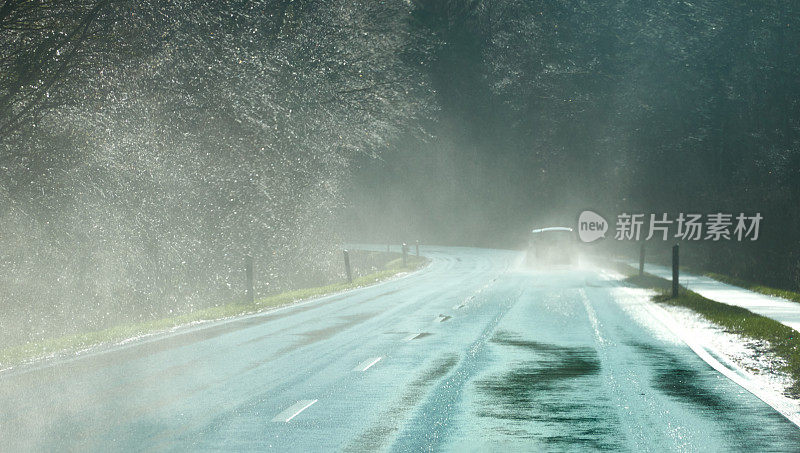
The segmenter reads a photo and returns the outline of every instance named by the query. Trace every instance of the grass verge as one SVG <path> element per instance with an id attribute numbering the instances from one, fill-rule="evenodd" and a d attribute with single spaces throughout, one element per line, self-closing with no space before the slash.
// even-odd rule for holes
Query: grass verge
<path id="1" fill-rule="evenodd" d="M 258 299 L 252 303 L 231 303 L 199 310 L 178 316 L 125 325 L 120 325 L 97 331 L 86 332 L 19 345 L 0 350 L 0 370 L 36 360 L 77 352 L 105 344 L 111 344 L 145 335 L 161 333 L 183 326 L 194 323 L 217 320 L 230 317 L 255 313 L 288 305 L 304 300 L 365 286 L 371 285 L 401 273 L 417 270 L 427 263 L 427 259 L 409 255 L 407 266 L 402 266 L 402 258 L 388 262 L 383 270 L 353 279 L 352 283 L 342 282 L 319 287 L 307 288 L 286 292 Z"/>
<path id="2" fill-rule="evenodd" d="M 713 272 L 709 272 L 705 269 L 693 266 L 680 265 L 681 272 L 685 272 L 697 275 L 705 276 L 724 283 L 742 288 L 765 295 L 783 298 L 791 301 L 800 303 L 800 292 L 772 287 L 724 274 Z M 671 264 L 669 261 L 655 261 L 655 264 L 663 265 L 670 268 Z M 632 269 L 634 267 L 619 263 Z"/>
<path id="3" fill-rule="evenodd" d="M 744 308 L 711 300 L 681 286 L 677 298 L 671 298 L 671 281 L 647 273 L 641 277 L 633 272 L 625 272 L 627 276 L 626 282 L 639 287 L 654 289 L 657 293 L 652 299 L 657 303 L 688 308 L 698 313 L 709 321 L 721 326 L 725 331 L 737 334 L 767 344 L 766 349 L 782 359 L 783 363 L 781 368 L 791 376 L 795 383 L 784 392 L 787 396 L 800 399 L 800 334 L 792 328 L 772 319 L 752 312 Z"/>
<path id="4" fill-rule="evenodd" d="M 706 273 L 703 275 L 727 284 L 733 285 L 763 294 L 782 298 L 796 302 L 800 302 L 800 293 L 794 291 L 775 288 L 762 285 L 734 277 L 716 273 Z"/>

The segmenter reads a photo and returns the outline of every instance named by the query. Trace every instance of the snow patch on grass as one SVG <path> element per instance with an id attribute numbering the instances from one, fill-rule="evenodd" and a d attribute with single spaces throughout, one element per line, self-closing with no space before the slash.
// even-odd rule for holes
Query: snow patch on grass
<path id="1" fill-rule="evenodd" d="M 766 340 L 758 340 L 726 330 L 690 308 L 653 302 L 651 297 L 659 293 L 652 289 L 621 286 L 614 291 L 615 297 L 634 320 L 651 330 L 658 339 L 675 343 L 684 343 L 715 369 L 772 407 L 800 427 L 800 400 L 787 396 L 796 382 L 786 370 L 786 361 L 774 353 Z M 605 272 L 611 278 L 622 278 L 622 274 Z"/>
<path id="2" fill-rule="evenodd" d="M 693 340 L 702 345 L 717 356 L 727 361 L 727 365 L 734 365 L 736 371 L 746 376 L 758 386 L 769 390 L 776 395 L 782 396 L 793 385 L 794 381 L 789 373 L 785 372 L 787 362 L 772 352 L 767 341 L 761 340 L 756 340 L 734 333 L 726 331 L 689 308 L 674 306 L 662 306 L 671 316 L 691 334 Z M 800 402 L 784 396 L 785 401 L 791 401 L 800 412 Z"/>

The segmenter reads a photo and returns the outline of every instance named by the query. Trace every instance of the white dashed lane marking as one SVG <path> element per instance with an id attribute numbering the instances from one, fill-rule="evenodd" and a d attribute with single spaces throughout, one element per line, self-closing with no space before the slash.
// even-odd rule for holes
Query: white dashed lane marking
<path id="1" fill-rule="evenodd" d="M 360 371 L 362 372 L 367 370 L 377 363 L 383 358 L 381 357 L 376 357 L 364 361 L 359 364 L 354 370 L 355 371 Z"/>
<path id="2" fill-rule="evenodd" d="M 315 399 L 313 400 L 303 400 L 299 401 L 285 410 L 280 413 L 271 420 L 274 422 L 288 422 L 294 418 L 319 400 Z"/>

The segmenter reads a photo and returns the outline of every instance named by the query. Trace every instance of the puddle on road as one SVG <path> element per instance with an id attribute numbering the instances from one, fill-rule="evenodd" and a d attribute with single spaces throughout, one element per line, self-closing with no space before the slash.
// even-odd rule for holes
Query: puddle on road
<path id="1" fill-rule="evenodd" d="M 488 419 L 498 419 L 504 421 L 493 428 L 495 432 L 511 437 L 535 439 L 556 447 L 576 447 L 598 449 L 613 449 L 623 447 L 617 441 L 623 437 L 616 431 L 615 414 L 601 392 L 600 385 L 594 377 L 600 373 L 601 365 L 595 349 L 590 347 L 572 347 L 526 340 L 508 332 L 498 332 L 490 341 L 495 344 L 513 348 L 511 352 L 520 358 L 509 371 L 496 374 L 478 381 L 476 386 L 480 395 L 481 408 L 476 415 Z"/>
<path id="2" fill-rule="evenodd" d="M 377 418 L 378 422 L 369 428 L 345 447 L 343 451 L 377 451 L 382 449 L 387 445 L 390 438 L 398 433 L 402 426 L 402 422 L 421 401 L 430 388 L 440 379 L 449 373 L 459 361 L 458 355 L 449 353 L 442 355 L 433 361 L 411 382 L 406 386 L 398 400 L 394 401 L 392 405 Z"/>
<path id="3" fill-rule="evenodd" d="M 647 358 L 655 372 L 652 383 L 654 388 L 671 397 L 684 401 L 702 409 L 722 413 L 732 410 L 732 405 L 724 400 L 717 392 L 703 384 L 703 377 L 697 370 L 687 367 L 678 357 L 664 349 L 641 343 L 632 342 L 627 343 L 643 354 Z"/>
<path id="4" fill-rule="evenodd" d="M 351 315 L 338 316 L 337 319 L 343 321 L 318 329 L 306 331 L 298 335 L 300 339 L 289 345 L 284 347 L 277 351 L 276 356 L 281 356 L 312 344 L 329 339 L 338 333 L 343 331 L 372 318 L 380 314 L 380 312 L 373 312 L 369 313 L 363 313 Z"/>
<path id="5" fill-rule="evenodd" d="M 800 435 L 795 426 L 774 409 L 754 399 L 736 397 L 737 393 L 731 393 L 727 388 L 731 386 L 738 390 L 736 386 L 700 359 L 694 356 L 684 357 L 663 348 L 639 342 L 625 342 L 643 356 L 654 373 L 651 379 L 651 386 L 669 397 L 693 406 L 710 419 L 721 422 L 724 438 L 731 441 L 731 446 L 726 448 L 734 450 L 745 448 L 751 451 L 785 451 L 788 444 L 794 446 L 789 450 L 795 450 L 800 441 Z"/>

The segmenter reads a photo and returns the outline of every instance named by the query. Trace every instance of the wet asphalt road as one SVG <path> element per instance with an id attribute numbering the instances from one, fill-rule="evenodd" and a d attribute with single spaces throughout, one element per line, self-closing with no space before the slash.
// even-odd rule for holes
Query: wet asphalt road
<path id="1" fill-rule="evenodd" d="M 44 368 L 0 376 L 0 450 L 149 451 L 224 450 L 330 451 L 420 451 L 581 451 L 601 449 L 637 451 L 800 451 L 800 430 L 764 403 L 711 368 L 680 341 L 646 326 L 636 308 L 644 302 L 601 274 L 590 270 L 527 271 L 518 267 L 519 253 L 484 249 L 426 248 L 423 252 L 433 260 L 429 267 L 411 276 L 270 313 L 211 325 Z"/>

